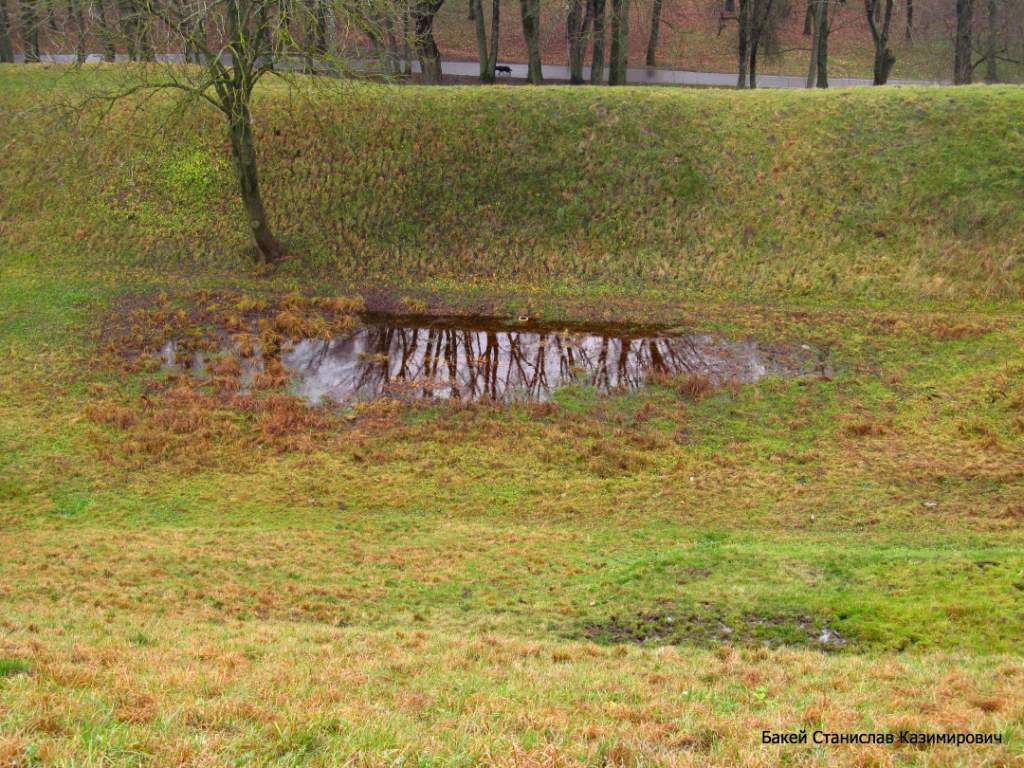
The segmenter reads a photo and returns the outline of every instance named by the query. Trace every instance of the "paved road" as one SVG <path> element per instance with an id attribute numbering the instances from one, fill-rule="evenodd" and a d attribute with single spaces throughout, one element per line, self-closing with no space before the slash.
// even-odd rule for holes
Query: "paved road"
<path id="1" fill-rule="evenodd" d="M 682 85 L 725 87 L 734 87 L 737 79 L 736 74 L 703 72 L 654 68 L 627 68 L 627 82 L 631 84 Z M 805 88 L 805 76 L 758 75 L 758 86 L 766 88 Z M 469 77 L 476 77 L 480 74 L 478 62 L 442 61 L 442 73 L 446 75 Z M 551 80 L 569 80 L 569 68 L 564 65 L 544 64 L 542 69 L 544 77 Z M 829 82 L 832 87 L 871 85 L 871 79 L 830 77 Z M 45 61 L 57 63 L 74 63 L 74 55 L 60 54 L 44 54 L 41 58 Z M 527 75 L 527 64 L 503 63 L 512 69 L 511 78 L 525 79 Z M 915 80 L 889 80 L 892 85 L 917 85 L 940 84 L 939 81 Z M 156 59 L 164 61 L 182 61 L 181 54 L 158 54 Z M 87 59 L 90 64 L 102 61 L 100 54 L 90 54 Z M 589 81 L 591 67 L 584 67 L 584 78 Z M 413 71 L 418 73 L 420 69 L 419 62 L 413 62 Z M 127 58 L 119 54 L 118 60 L 123 62 Z M 23 60 L 19 53 L 15 60 Z"/>
<path id="2" fill-rule="evenodd" d="M 627 68 L 627 83 L 635 84 L 684 85 L 734 87 L 737 81 L 737 74 L 702 72 L 653 68 Z M 758 75 L 757 82 L 759 87 L 774 88 L 806 88 L 806 76 Z M 475 77 L 479 75 L 479 62 L 442 61 L 442 74 Z M 545 79 L 560 80 L 569 80 L 569 70 L 568 66 L 544 64 L 541 69 Z M 864 78 L 848 78 L 830 77 L 829 82 L 832 87 L 871 85 L 872 80 Z M 527 75 L 527 65 L 504 63 L 512 69 L 511 77 L 525 79 Z M 889 80 L 892 85 L 915 85 L 938 84 L 938 81 L 912 80 Z M 590 81 L 590 67 L 584 67 L 584 79 Z M 413 70 L 419 72 L 418 63 L 414 63 Z"/>

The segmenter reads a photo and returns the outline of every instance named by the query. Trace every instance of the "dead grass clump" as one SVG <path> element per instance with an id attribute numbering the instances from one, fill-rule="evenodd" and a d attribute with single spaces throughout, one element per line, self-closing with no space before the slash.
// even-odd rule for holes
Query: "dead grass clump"
<path id="1" fill-rule="evenodd" d="M 426 314 L 428 310 L 428 305 L 424 300 L 411 297 L 402 297 L 399 301 L 399 303 L 405 310 L 411 314 L 417 314 L 419 315 Z"/>
<path id="2" fill-rule="evenodd" d="M 232 355 L 222 355 L 214 360 L 211 365 L 211 370 L 213 374 L 217 376 L 238 378 L 241 373 L 241 367 L 237 358 Z"/>
<path id="3" fill-rule="evenodd" d="M 310 408 L 301 400 L 292 396 L 281 394 L 269 395 L 262 403 L 259 422 L 261 431 L 264 437 L 273 439 L 326 429 L 332 426 L 332 421 L 329 416 L 321 410 Z"/>
<path id="4" fill-rule="evenodd" d="M 345 315 L 350 315 L 362 313 L 366 310 L 366 304 L 364 299 L 360 296 L 354 297 L 322 297 L 314 300 L 315 305 L 319 308 L 336 314 Z"/>
<path id="5" fill-rule="evenodd" d="M 309 317 L 301 315 L 291 309 L 287 309 L 278 313 L 274 319 L 274 328 L 284 336 L 293 339 L 321 337 L 325 338 L 330 335 L 330 328 L 322 317 Z"/>
<path id="6" fill-rule="evenodd" d="M 556 415 L 559 411 L 559 407 L 557 403 L 553 401 L 545 402 L 529 402 L 527 405 L 527 411 L 532 418 L 543 418 Z"/>
<path id="7" fill-rule="evenodd" d="M 153 721 L 159 712 L 155 701 L 151 696 L 143 694 L 129 694 L 122 697 L 115 707 L 114 712 L 115 718 L 121 722 L 133 724 L 145 724 Z"/>
<path id="8" fill-rule="evenodd" d="M 154 424 L 173 434 L 180 435 L 189 435 L 209 427 L 210 420 L 208 411 L 196 407 L 192 408 L 160 410 L 153 419 Z"/>
<path id="9" fill-rule="evenodd" d="M 268 306 L 267 301 L 263 298 L 247 296 L 243 296 L 234 304 L 234 309 L 238 312 L 244 314 L 254 312 L 265 311 Z"/>
<path id="10" fill-rule="evenodd" d="M 951 341 L 977 337 L 993 331 L 993 326 L 988 323 L 979 323 L 957 322 L 937 318 L 928 325 L 926 332 L 930 335 L 944 341 Z"/>
<path id="11" fill-rule="evenodd" d="M 665 387 L 672 390 L 682 398 L 690 400 L 699 400 L 705 396 L 714 389 L 714 384 L 708 376 L 699 373 L 679 374 L 671 374 L 655 371 L 648 376 L 648 383 L 655 386 Z"/>
<path id="12" fill-rule="evenodd" d="M 591 457 L 589 464 L 591 471 L 601 477 L 610 477 L 638 472 L 647 467 L 651 460 L 643 452 L 626 449 L 618 441 L 603 439 L 593 442 L 588 451 Z"/>
<path id="13" fill-rule="evenodd" d="M 105 402 L 90 404 L 86 410 L 87 417 L 94 422 L 115 427 L 123 430 L 133 426 L 137 421 L 137 415 L 135 411 L 123 405 Z"/>
<path id="14" fill-rule="evenodd" d="M 268 390 L 279 389 L 285 386 L 289 379 L 289 373 L 281 361 L 276 356 L 265 360 L 264 370 L 256 375 L 253 382 L 253 388 L 259 390 Z"/>
<path id="15" fill-rule="evenodd" d="M 995 439 L 997 436 L 990 426 L 980 419 L 976 418 L 957 422 L 957 430 L 964 438 L 979 439 Z"/>
<path id="16" fill-rule="evenodd" d="M 870 418 L 852 420 L 845 423 L 843 429 L 846 434 L 853 437 L 877 437 L 887 434 L 890 430 L 889 426 Z"/>
<path id="17" fill-rule="evenodd" d="M 258 341 L 257 337 L 250 333 L 240 333 L 233 336 L 233 341 L 240 357 L 245 358 L 250 358 L 255 354 Z"/>

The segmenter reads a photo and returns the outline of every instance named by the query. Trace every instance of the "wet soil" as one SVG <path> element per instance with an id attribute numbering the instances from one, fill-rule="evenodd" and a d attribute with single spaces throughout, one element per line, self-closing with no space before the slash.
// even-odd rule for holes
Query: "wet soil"
<path id="1" fill-rule="evenodd" d="M 582 621 L 568 634 L 575 638 L 583 638 L 603 644 L 669 645 L 687 643 L 708 646 L 726 644 L 772 647 L 789 646 L 816 647 L 833 652 L 848 645 L 848 639 L 828 626 L 828 619 L 804 613 L 778 614 L 744 613 L 732 618 L 713 608 L 697 610 L 668 605 L 664 605 L 630 615 L 619 615 Z"/>

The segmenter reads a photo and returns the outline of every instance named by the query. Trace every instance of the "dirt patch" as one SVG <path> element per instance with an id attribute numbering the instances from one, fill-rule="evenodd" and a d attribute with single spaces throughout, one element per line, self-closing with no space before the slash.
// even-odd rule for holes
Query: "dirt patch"
<path id="1" fill-rule="evenodd" d="M 613 615 L 606 618 L 583 620 L 568 636 L 575 638 L 584 638 L 602 644 L 666 645 L 691 644 L 706 646 L 729 644 L 770 647 L 791 646 L 816 647 L 832 652 L 848 646 L 849 639 L 830 627 L 826 618 L 805 613 L 762 613 L 748 612 L 733 616 L 716 609 L 696 610 L 667 605 L 632 614 Z"/>

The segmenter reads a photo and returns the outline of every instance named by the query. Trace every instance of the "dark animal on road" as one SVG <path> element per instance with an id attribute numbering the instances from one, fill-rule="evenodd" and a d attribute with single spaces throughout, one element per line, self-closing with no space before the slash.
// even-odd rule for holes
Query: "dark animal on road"
<path id="1" fill-rule="evenodd" d="M 503 74 L 511 76 L 511 67 L 506 65 L 495 65 L 495 74 Z"/>

